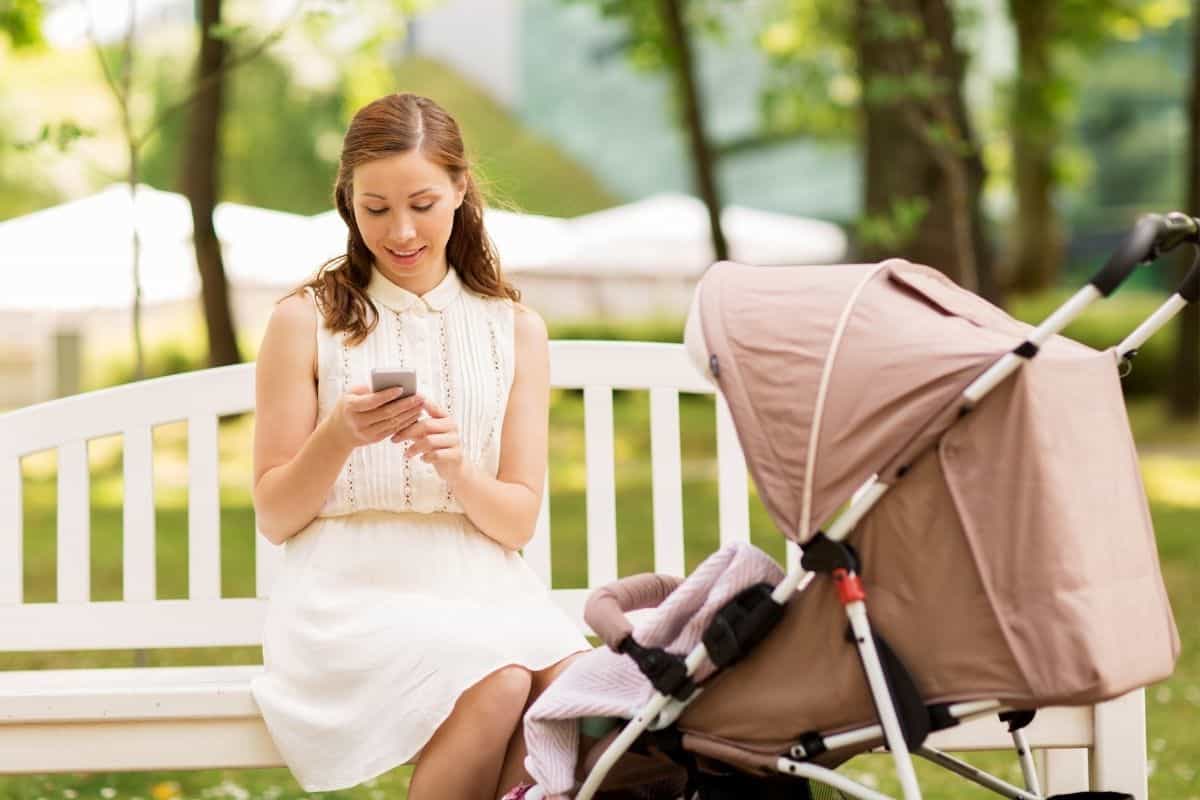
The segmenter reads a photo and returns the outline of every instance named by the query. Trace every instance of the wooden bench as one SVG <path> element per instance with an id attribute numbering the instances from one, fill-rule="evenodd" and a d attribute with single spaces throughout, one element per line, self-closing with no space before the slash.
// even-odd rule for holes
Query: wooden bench
<path id="1" fill-rule="evenodd" d="M 253 365 L 247 364 L 167 377 L 57 400 L 0 416 L 0 652 L 260 645 L 267 594 L 282 550 L 254 532 L 257 598 L 222 598 L 219 548 L 218 417 L 253 410 Z M 0 773 L 274 767 L 282 764 L 248 688 L 261 665 L 0 671 Z M 552 385 L 583 390 L 585 412 L 588 587 L 597 587 L 618 577 L 612 402 L 614 389 L 650 390 L 655 571 L 684 574 L 679 393 L 712 393 L 712 387 L 694 370 L 681 345 L 601 342 L 553 342 Z M 1031 745 L 1042 750 L 1043 788 L 1047 793 L 1100 786 L 1146 796 L 1144 698 L 1138 692 L 1094 708 L 1054 709 L 1042 712 L 1028 732 Z M 188 422 L 188 598 L 156 599 L 152 428 L 181 420 Z M 116 434 L 123 435 L 123 600 L 94 602 L 90 589 L 88 439 Z M 48 449 L 58 450 L 57 602 L 31 603 L 23 601 L 23 525 L 21 457 Z M 720 540 L 749 539 L 749 495 L 744 459 L 724 401 L 716 399 Z M 1011 742 L 1000 723 L 988 718 L 937 734 L 933 744 L 949 750 L 1008 749 Z M 539 575 L 550 583 L 549 492 L 534 536 L 524 555 Z M 584 629 L 582 610 L 588 589 L 557 589 L 552 595 Z"/>

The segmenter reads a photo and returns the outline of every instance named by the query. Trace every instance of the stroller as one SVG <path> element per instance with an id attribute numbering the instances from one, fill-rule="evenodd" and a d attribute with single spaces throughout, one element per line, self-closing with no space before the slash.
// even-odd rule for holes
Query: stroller
<path id="1" fill-rule="evenodd" d="M 656 575 L 631 576 L 592 593 L 584 617 L 606 644 L 571 666 L 526 713 L 527 766 L 538 783 L 525 798 L 700 798 L 848 797 L 885 800 L 887 796 L 832 769 L 855 755 L 884 747 L 890 753 L 905 800 L 921 797 L 911 756 L 921 756 L 1008 798 L 1042 798 L 1023 730 L 1042 706 L 1094 704 L 1162 679 L 1172 673 L 1180 645 L 1160 569 L 1117 372 L 1143 342 L 1200 293 L 1200 258 L 1173 297 L 1114 349 L 1100 352 L 1056 335 L 1090 303 L 1113 292 L 1136 268 L 1185 243 L 1200 244 L 1200 220 L 1174 213 L 1143 216 L 1094 279 L 1036 328 L 1025 325 L 928 268 L 895 259 L 877 264 L 762 268 L 722 262 L 710 268 L 698 286 L 686 339 L 727 401 L 753 478 L 773 522 L 801 551 L 785 576 L 762 552 L 743 544 L 714 554 L 688 580 Z M 991 713 L 1008 722 L 1027 786 L 1021 789 L 926 745 L 928 734 Z M 579 754 L 579 730 L 591 724 L 598 743 Z M 626 612 L 662 613 L 634 627 Z M 1093 791 L 1071 797 L 1129 797 Z"/>

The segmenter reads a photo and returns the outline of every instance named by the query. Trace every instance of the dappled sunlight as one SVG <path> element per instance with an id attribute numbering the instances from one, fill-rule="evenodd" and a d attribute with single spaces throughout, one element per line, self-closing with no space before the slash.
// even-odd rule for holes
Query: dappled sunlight
<path id="1" fill-rule="evenodd" d="M 1148 455 L 1141 459 L 1143 479 L 1148 497 L 1153 503 L 1183 508 L 1200 510 L 1200 457 L 1190 458 L 1167 455 Z"/>

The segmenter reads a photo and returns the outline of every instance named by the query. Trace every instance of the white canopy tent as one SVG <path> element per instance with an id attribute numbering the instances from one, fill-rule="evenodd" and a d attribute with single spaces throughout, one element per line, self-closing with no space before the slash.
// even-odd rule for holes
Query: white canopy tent
<path id="1" fill-rule="evenodd" d="M 576 251 L 572 260 L 556 267 L 570 273 L 594 275 L 696 276 L 715 260 L 707 209 L 699 199 L 688 195 L 665 193 L 569 220 L 571 239 Z M 841 228 L 829 222 L 731 205 L 724 208 L 721 215 L 722 228 L 728 242 L 731 260 L 754 265 L 783 265 L 837 263 L 845 258 L 848 240 Z"/>
<path id="2" fill-rule="evenodd" d="M 321 260 L 307 247 L 314 218 L 307 216 L 230 202 L 221 202 L 214 209 L 213 222 L 222 247 L 222 254 L 227 279 L 234 288 L 265 288 L 275 290 L 295 286 L 313 273 Z"/>
<path id="3" fill-rule="evenodd" d="M 0 296 L 0 309 L 62 313 L 128 308 L 133 298 L 131 229 L 135 220 L 141 239 L 141 284 L 145 305 L 178 301 L 199 295 L 199 284 L 191 238 L 190 208 L 184 196 L 141 185 L 136 196 L 136 209 L 125 184 L 116 184 L 94 195 L 0 223 L 0 267 L 7 289 Z M 714 260 L 704 204 L 688 195 L 665 194 L 568 220 L 488 208 L 484 220 L 507 272 L 582 275 L 594 280 L 623 276 L 694 277 Z M 233 288 L 287 289 L 310 276 L 322 262 L 345 251 L 346 227 L 334 209 L 311 217 L 232 203 L 220 203 L 213 219 L 223 248 L 227 274 Z M 721 215 L 733 260 L 754 264 L 831 263 L 845 258 L 846 235 L 835 224 L 731 205 Z"/>
<path id="4" fill-rule="evenodd" d="M 67 313 L 128 307 L 133 297 L 132 236 L 135 219 L 141 242 L 141 281 L 144 301 L 149 304 L 173 301 L 195 295 L 199 285 L 191 243 L 191 216 L 185 196 L 141 186 L 136 194 L 136 209 L 127 185 L 117 184 L 97 194 L 0 223 L 0 270 L 6 290 L 0 294 L 0 310 Z"/>
<path id="5" fill-rule="evenodd" d="M 0 223 L 0 268 L 7 291 L 0 295 L 0 311 L 39 311 L 65 316 L 99 310 L 128 309 L 133 299 L 132 232 L 136 223 L 141 243 L 140 274 L 143 302 L 148 306 L 198 297 L 200 282 L 195 260 L 190 207 L 185 196 L 140 185 L 133 202 L 126 184 L 115 184 L 94 195 Z M 227 276 L 234 288 L 259 286 L 280 287 L 300 281 L 315 268 L 316 261 L 299 251 L 297 245 L 308 241 L 309 217 L 234 203 L 221 203 L 215 208 L 214 223 L 222 248 Z"/>
<path id="6" fill-rule="evenodd" d="M 135 223 L 140 234 L 142 301 L 147 317 L 176 322 L 194 317 L 201 285 L 194 256 L 190 208 L 185 196 L 140 185 L 134 202 L 126 184 L 115 184 L 97 194 L 0 223 L 0 272 L 6 289 L 0 293 L 0 342 L 39 350 L 57 336 L 55 348 L 80 349 L 79 336 L 128 339 L 128 314 L 133 301 L 132 230 Z M 706 211 L 696 198 L 667 194 L 568 220 L 488 208 L 484 220 L 505 270 L 523 292 L 525 301 L 550 318 L 629 316 L 663 312 L 683 315 L 696 279 L 713 260 Z M 334 210 L 310 217 L 233 203 L 220 203 L 213 218 L 221 242 L 235 316 L 250 331 L 262 323 L 281 294 L 310 277 L 324 261 L 345 251 L 346 227 Z M 840 229 L 828 223 L 733 206 L 722 217 L 734 260 L 754 264 L 830 263 L 844 259 L 847 241 Z M 49 385 L 51 378 L 32 381 Z"/>

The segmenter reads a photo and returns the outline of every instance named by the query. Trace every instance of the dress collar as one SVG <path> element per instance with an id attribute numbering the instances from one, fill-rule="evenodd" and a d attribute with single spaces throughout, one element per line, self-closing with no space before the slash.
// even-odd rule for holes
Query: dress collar
<path id="1" fill-rule="evenodd" d="M 415 309 L 442 311 L 448 307 L 461 291 L 461 282 L 454 267 L 450 267 L 441 282 L 431 290 L 422 295 L 418 295 L 396 285 L 377 268 L 373 266 L 371 279 L 365 289 L 370 296 L 387 307 L 398 312 Z"/>

